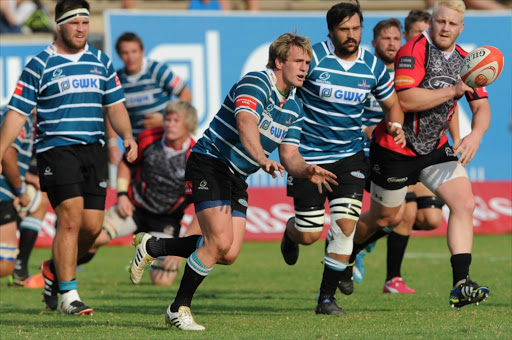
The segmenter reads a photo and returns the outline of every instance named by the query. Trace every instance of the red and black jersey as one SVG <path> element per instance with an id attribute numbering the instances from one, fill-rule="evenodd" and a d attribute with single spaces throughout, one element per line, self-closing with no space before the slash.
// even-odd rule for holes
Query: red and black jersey
<path id="1" fill-rule="evenodd" d="M 416 87 L 434 90 L 456 85 L 460 79 L 460 70 L 463 59 L 468 53 L 458 45 L 448 58 L 430 42 L 427 31 L 412 39 L 400 48 L 395 58 L 395 88 L 397 92 L 404 91 Z M 446 134 L 448 130 L 450 121 L 454 112 L 458 99 L 452 99 L 431 109 L 418 112 L 405 112 L 403 128 L 406 136 L 407 146 L 403 149 L 393 141 L 392 137 L 386 132 L 386 125 L 382 121 L 375 131 L 376 142 L 382 146 L 402 154 L 412 156 L 429 154 L 447 142 L 448 138 Z M 466 92 L 466 97 L 468 101 L 487 98 L 487 91 L 483 88 L 479 88 L 473 93 Z"/>
<path id="2" fill-rule="evenodd" d="M 182 152 L 177 152 L 169 155 L 164 148 L 162 139 L 164 130 L 160 128 L 145 130 L 139 134 L 138 141 L 138 156 L 135 162 L 131 164 L 126 163 L 133 169 L 131 182 L 128 193 L 130 199 L 135 206 L 146 210 L 154 214 L 164 215 L 179 214 L 183 215 L 184 210 L 188 204 L 185 199 L 185 173 L 186 161 L 190 153 L 191 148 L 195 145 L 195 141 L 190 137 L 190 144 L 187 151 Z"/>

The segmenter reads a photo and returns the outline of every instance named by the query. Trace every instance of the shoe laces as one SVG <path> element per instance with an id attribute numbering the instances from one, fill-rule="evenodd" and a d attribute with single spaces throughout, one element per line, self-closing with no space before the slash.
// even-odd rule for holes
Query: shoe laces
<path id="1" fill-rule="evenodd" d="M 190 310 L 190 308 L 181 308 L 178 313 L 183 322 L 187 324 L 191 324 L 194 323 L 194 320 Z"/>

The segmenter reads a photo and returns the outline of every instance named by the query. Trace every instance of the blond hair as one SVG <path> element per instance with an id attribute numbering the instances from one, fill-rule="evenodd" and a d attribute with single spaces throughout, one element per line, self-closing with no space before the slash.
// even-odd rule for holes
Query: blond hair
<path id="1" fill-rule="evenodd" d="M 294 33 L 285 33 L 272 42 L 269 48 L 269 56 L 267 66 L 265 67 L 273 69 L 276 68 L 275 60 L 279 59 L 283 62 L 287 61 L 290 51 L 291 46 L 296 46 L 303 49 L 304 52 L 308 54 L 309 57 L 312 57 L 313 52 L 312 47 L 307 37 L 302 37 Z"/>
<path id="2" fill-rule="evenodd" d="M 466 7 L 463 1 L 464 0 L 437 0 L 435 4 L 434 5 L 432 15 L 435 16 L 438 11 L 440 6 L 443 6 L 452 9 L 456 11 L 462 15 L 462 19 L 465 19 L 464 18 Z"/>
<path id="3" fill-rule="evenodd" d="M 164 116 L 165 117 L 168 115 L 173 113 L 185 115 L 185 123 L 189 131 L 189 133 L 193 134 L 197 128 L 198 122 L 197 112 L 194 106 L 193 106 L 188 102 L 178 99 L 169 101 L 165 109 Z"/>

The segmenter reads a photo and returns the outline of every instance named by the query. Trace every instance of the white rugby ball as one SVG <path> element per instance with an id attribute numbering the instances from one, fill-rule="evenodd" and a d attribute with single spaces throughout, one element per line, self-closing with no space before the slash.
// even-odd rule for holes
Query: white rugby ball
<path id="1" fill-rule="evenodd" d="M 31 184 L 26 184 L 27 195 L 28 194 L 30 198 L 30 203 L 25 207 L 19 206 L 18 211 L 20 212 L 24 212 L 33 213 L 38 209 L 41 202 L 41 193 Z"/>
<path id="2" fill-rule="evenodd" d="M 464 83 L 473 88 L 478 88 L 490 85 L 492 83 L 498 78 L 502 71 L 504 62 L 504 58 L 502 52 L 497 48 L 490 46 L 482 46 L 472 51 L 464 58 L 460 72 L 460 77 Z"/>

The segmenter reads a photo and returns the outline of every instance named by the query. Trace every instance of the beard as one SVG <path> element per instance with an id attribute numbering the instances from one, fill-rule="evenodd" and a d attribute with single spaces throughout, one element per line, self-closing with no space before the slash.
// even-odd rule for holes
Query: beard
<path id="1" fill-rule="evenodd" d="M 86 40 L 85 38 L 83 43 L 78 43 L 69 38 L 64 34 L 62 34 L 62 39 L 64 43 L 69 49 L 73 49 L 79 51 L 83 49 L 85 47 L 87 39 Z"/>
<path id="2" fill-rule="evenodd" d="M 345 57 L 350 56 L 357 52 L 360 44 L 360 43 L 361 42 L 354 39 L 350 38 L 341 43 L 338 39 L 331 39 L 333 44 L 335 48 L 335 51 L 338 56 Z M 350 42 L 356 43 L 353 47 L 349 47 L 346 45 Z"/>
<path id="3" fill-rule="evenodd" d="M 389 64 L 394 63 L 394 55 L 393 57 L 389 57 L 383 50 L 376 48 L 375 51 L 375 55 L 380 59 L 386 64 Z"/>

